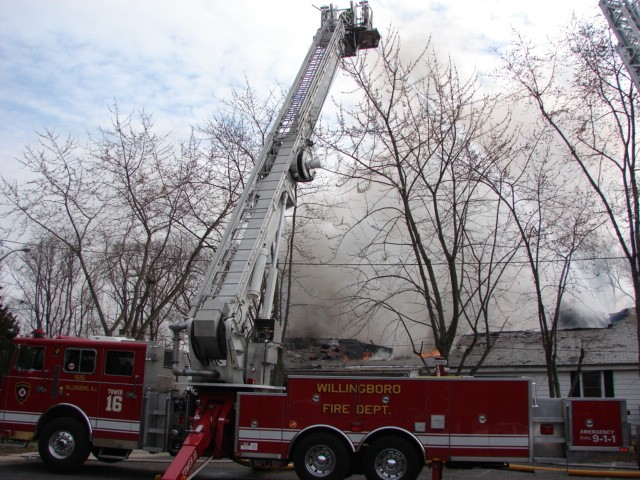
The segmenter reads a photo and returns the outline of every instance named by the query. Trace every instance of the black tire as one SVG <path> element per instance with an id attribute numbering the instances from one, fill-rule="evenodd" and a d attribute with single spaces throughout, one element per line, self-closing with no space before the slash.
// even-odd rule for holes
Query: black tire
<path id="1" fill-rule="evenodd" d="M 351 457 L 350 453 L 344 443 L 335 436 L 328 433 L 314 433 L 302 439 L 296 447 L 293 457 L 295 471 L 300 480 L 315 480 L 319 479 L 328 480 L 341 480 L 345 478 L 350 470 Z"/>
<path id="2" fill-rule="evenodd" d="M 52 420 L 44 426 L 39 436 L 38 445 L 38 450 L 41 458 L 46 465 L 55 471 L 66 472 L 72 471 L 80 467 L 85 462 L 89 455 L 91 449 L 91 445 L 89 441 L 89 434 L 86 427 L 79 421 L 73 418 L 63 417 Z"/>
<path id="3" fill-rule="evenodd" d="M 385 436 L 374 440 L 364 454 L 363 465 L 364 474 L 367 480 L 415 480 L 419 475 L 424 465 L 424 461 L 416 446 L 406 439 L 402 437 L 392 436 Z"/>

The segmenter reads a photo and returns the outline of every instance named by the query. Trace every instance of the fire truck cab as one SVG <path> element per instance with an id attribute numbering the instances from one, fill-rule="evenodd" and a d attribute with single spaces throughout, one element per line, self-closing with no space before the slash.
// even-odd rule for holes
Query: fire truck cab
<path id="1" fill-rule="evenodd" d="M 28 441 L 37 440 L 40 455 L 45 462 L 59 469 L 71 469 L 83 463 L 91 452 L 102 460 L 122 460 L 139 445 L 140 421 L 145 389 L 155 387 L 164 378 L 159 371 L 159 352 L 165 352 L 156 345 L 111 337 L 107 339 L 55 338 L 21 338 L 16 343 L 12 361 L 0 384 L 0 437 Z"/>

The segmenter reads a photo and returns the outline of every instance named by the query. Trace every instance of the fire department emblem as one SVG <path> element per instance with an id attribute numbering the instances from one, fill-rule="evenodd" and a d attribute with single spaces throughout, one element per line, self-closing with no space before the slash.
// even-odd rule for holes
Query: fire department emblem
<path id="1" fill-rule="evenodd" d="M 20 404 L 24 404 L 30 393 L 31 387 L 32 386 L 28 383 L 21 382 L 16 384 L 15 389 L 15 396 L 17 400 Z"/>

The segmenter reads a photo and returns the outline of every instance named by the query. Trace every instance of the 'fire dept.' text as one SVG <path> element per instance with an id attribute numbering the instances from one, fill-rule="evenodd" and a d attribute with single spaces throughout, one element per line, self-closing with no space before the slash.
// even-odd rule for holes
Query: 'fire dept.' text
<path id="1" fill-rule="evenodd" d="M 362 405 L 355 405 L 355 413 L 359 415 L 374 415 L 379 414 L 386 415 L 390 414 L 390 409 L 388 405 L 374 405 L 366 404 Z M 322 413 L 339 414 L 343 414 L 348 415 L 354 413 L 350 404 L 322 404 Z"/>

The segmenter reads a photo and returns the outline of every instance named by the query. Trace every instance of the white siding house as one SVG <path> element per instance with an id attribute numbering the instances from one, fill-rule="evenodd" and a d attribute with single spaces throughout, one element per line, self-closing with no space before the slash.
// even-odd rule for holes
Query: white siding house
<path id="1" fill-rule="evenodd" d="M 630 309 L 611 316 L 609 326 L 602 328 L 576 328 L 557 331 L 557 361 L 562 397 L 574 396 L 587 397 L 614 397 L 626 399 L 632 423 L 637 423 L 640 418 L 640 381 L 638 360 L 637 319 Z M 540 333 L 533 331 L 507 331 L 489 335 L 490 351 L 474 375 L 479 376 L 522 376 L 532 378 L 536 384 L 537 396 L 549 397 L 548 381 Z M 468 374 L 473 366 L 477 365 L 485 350 L 488 338 L 480 333 L 472 353 L 465 358 L 461 374 Z M 464 335 L 459 340 L 449 358 L 450 371 L 454 373 L 463 360 L 464 352 L 474 339 L 473 335 Z M 581 349 L 585 352 L 580 371 L 578 367 Z M 571 393 L 572 381 L 575 388 Z"/>

